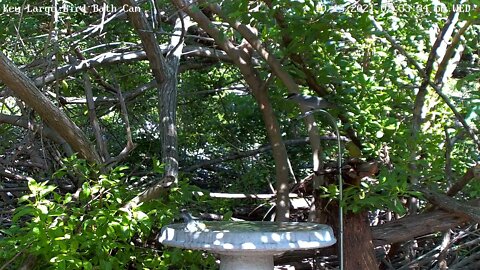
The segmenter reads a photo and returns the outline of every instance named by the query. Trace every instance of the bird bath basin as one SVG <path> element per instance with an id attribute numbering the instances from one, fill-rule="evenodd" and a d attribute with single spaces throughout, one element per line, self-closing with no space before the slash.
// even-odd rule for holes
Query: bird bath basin
<path id="1" fill-rule="evenodd" d="M 188 249 L 204 250 L 220 255 L 220 270 L 237 270 L 241 269 L 256 270 L 270 270 L 274 269 L 273 255 L 287 251 L 296 250 L 315 249 L 333 245 L 336 241 L 331 227 L 324 224 L 291 222 L 259 222 L 243 221 L 239 222 L 221 221 L 206 221 L 201 223 L 201 229 L 195 230 L 187 230 L 187 224 L 181 223 L 168 225 L 162 228 L 159 241 L 164 245 Z"/>

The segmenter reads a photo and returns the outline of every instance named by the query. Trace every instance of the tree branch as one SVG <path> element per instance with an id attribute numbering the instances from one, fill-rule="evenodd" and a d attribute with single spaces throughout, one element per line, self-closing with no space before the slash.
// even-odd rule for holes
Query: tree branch
<path id="1" fill-rule="evenodd" d="M 72 146 L 72 148 L 80 154 L 80 156 L 91 162 L 101 163 L 101 159 L 81 129 L 38 90 L 32 81 L 24 74 L 0 51 L 0 80 L 13 91 L 15 95 L 22 99 L 25 103 L 36 111 L 44 121 Z"/>
<path id="2" fill-rule="evenodd" d="M 425 213 L 409 215 L 397 220 L 380 225 L 372 227 L 372 233 L 374 245 L 378 246 L 408 241 L 412 239 L 433 233 L 440 232 L 462 225 L 470 221 L 469 219 L 463 216 L 453 214 L 440 209 Z M 473 205 L 480 206 L 480 199 L 472 202 Z"/>
<path id="3" fill-rule="evenodd" d="M 442 92 L 440 87 L 429 79 L 429 76 L 426 76 L 426 71 L 423 70 L 413 58 L 385 31 L 382 28 L 375 20 L 372 16 L 370 19 L 377 30 L 383 34 L 394 48 L 398 50 L 400 53 L 406 57 L 408 62 L 415 67 L 420 74 L 422 74 L 423 78 L 428 80 L 428 83 L 435 91 L 444 101 L 454 114 L 456 118 L 462 125 L 468 134 L 476 144 L 478 149 L 480 149 L 480 141 L 470 128 L 464 119 L 464 117 L 458 112 L 453 104 L 447 96 Z M 469 25 L 468 23 L 458 32 L 464 32 Z M 456 34 L 455 38 L 459 40 L 461 35 Z M 450 47 L 450 52 L 454 48 Z M 475 10 L 480 10 L 480 7 Z M 434 51 L 432 49 L 431 53 Z M 444 26 L 444 30 L 446 29 Z M 442 72 L 438 74 L 442 74 Z"/>
<path id="4" fill-rule="evenodd" d="M 57 80 L 62 79 L 88 69 L 94 68 L 102 66 L 123 63 L 129 63 L 148 59 L 145 51 L 133 51 L 131 52 L 113 53 L 109 52 L 98 55 L 89 59 L 83 60 L 74 65 L 66 65 L 46 74 L 35 78 L 34 81 L 36 86 L 42 86 Z M 232 62 L 231 58 L 223 51 L 215 49 L 198 46 L 185 46 L 182 51 L 183 55 L 190 56 L 202 57 L 219 60 L 226 62 Z M 161 46 L 162 53 L 164 54 L 168 51 L 166 46 Z"/>
<path id="5" fill-rule="evenodd" d="M 476 206 L 472 206 L 461 202 L 455 199 L 427 188 L 423 187 L 418 191 L 422 192 L 426 199 L 433 204 L 443 209 L 453 213 L 457 215 L 461 215 L 469 218 L 473 220 L 478 223 L 480 223 L 480 208 Z"/>
<path id="6" fill-rule="evenodd" d="M 249 86 L 262 114 L 263 119 L 269 140 L 273 146 L 272 151 L 275 164 L 277 203 L 277 220 L 288 220 L 289 215 L 290 203 L 288 197 L 289 188 L 288 163 L 288 157 L 284 143 L 280 132 L 280 128 L 267 94 L 264 88 L 264 84 L 258 73 L 254 68 L 251 59 L 252 59 L 251 50 L 247 49 L 245 50 L 236 46 L 219 31 L 219 29 L 212 24 L 208 17 L 204 15 L 196 5 L 188 5 L 180 0 L 171 0 L 179 9 L 184 11 L 203 28 L 230 57 L 234 63 L 239 69 Z"/>
<path id="7" fill-rule="evenodd" d="M 132 135 L 131 128 L 128 116 L 128 112 L 122 92 L 119 85 L 118 84 L 116 88 L 117 90 L 117 96 L 120 106 L 120 111 L 125 124 L 126 133 L 127 141 L 126 145 L 119 155 L 109 160 L 108 161 L 108 166 L 111 167 L 128 156 L 129 153 L 135 149 L 136 145 L 133 141 Z"/>
<path id="8" fill-rule="evenodd" d="M 41 135 L 46 137 L 62 146 L 67 155 L 74 154 L 71 148 L 65 140 L 56 132 L 50 128 L 46 126 L 33 123 L 29 123 L 26 119 L 19 116 L 12 115 L 0 114 L 0 123 L 5 123 L 24 128 L 36 133 L 36 132 L 40 132 Z"/>
<path id="9" fill-rule="evenodd" d="M 191 172 L 202 167 L 217 164 L 224 162 L 243 158 L 256 155 L 265 152 L 270 151 L 273 147 L 270 145 L 265 145 L 255 149 L 246 151 L 231 153 L 221 157 L 209 160 L 204 161 L 200 161 L 200 162 L 194 165 L 181 169 L 181 171 L 186 172 Z M 307 138 L 287 140 L 284 142 L 286 146 L 291 146 L 302 145 L 306 144 L 311 140 L 308 136 Z M 321 136 L 320 139 L 323 140 L 336 140 L 336 137 L 332 136 Z M 342 136 L 341 140 L 345 141 L 348 139 Z"/>
<path id="10" fill-rule="evenodd" d="M 96 142 L 99 149 L 102 160 L 105 161 L 109 159 L 109 155 L 107 145 L 103 139 L 100 125 L 96 114 L 94 101 L 93 96 L 92 87 L 89 75 L 86 73 L 83 74 L 84 85 L 88 111 L 88 115 L 93 132 L 95 136 Z"/>
<path id="11" fill-rule="evenodd" d="M 468 169 L 464 176 L 450 187 L 446 193 L 446 195 L 452 197 L 454 196 L 468 184 L 472 179 L 480 177 L 480 164 L 478 164 Z"/>
<path id="12" fill-rule="evenodd" d="M 143 12 L 128 12 L 127 15 L 133 26 L 140 38 L 147 57 L 149 61 L 149 64 L 156 82 L 160 85 L 166 78 L 165 77 L 164 71 L 167 67 L 167 64 L 161 49 L 151 28 Z M 122 0 L 123 6 L 134 7 L 138 7 L 136 1 L 132 0 Z"/>
<path id="13" fill-rule="evenodd" d="M 474 21 L 467 21 L 460 30 L 456 33 L 451 42 L 449 42 L 449 39 L 444 40 L 444 42 L 448 44 L 449 43 L 449 45 L 437 69 L 437 71 L 435 75 L 434 83 L 438 85 L 438 84 L 442 83 L 443 77 L 444 79 L 445 75 L 450 75 L 446 73 L 449 61 L 451 60 L 455 52 L 455 50 L 461 39 L 461 38 L 468 28 L 473 22 Z M 458 16 L 458 13 L 455 14 Z M 452 71 L 453 73 L 453 68 Z"/>

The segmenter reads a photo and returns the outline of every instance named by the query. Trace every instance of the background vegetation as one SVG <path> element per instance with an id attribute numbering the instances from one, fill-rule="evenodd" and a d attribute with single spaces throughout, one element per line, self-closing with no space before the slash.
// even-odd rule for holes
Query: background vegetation
<path id="1" fill-rule="evenodd" d="M 364 234 L 372 263 L 385 269 L 465 267 L 475 269 L 479 265 L 478 234 L 480 181 L 478 125 L 480 113 L 479 2 L 433 1 L 195 1 L 62 1 L 0 0 L 0 165 L 0 269 L 122 269 L 208 269 L 217 267 L 214 258 L 200 252 L 166 249 L 156 241 L 161 226 L 178 220 L 179 209 L 187 208 L 196 215 L 217 219 L 311 220 L 336 226 L 334 217 L 339 191 L 335 181 L 337 153 L 335 135 L 327 118 L 318 115 L 303 121 L 297 117 L 307 109 L 284 99 L 289 92 L 323 97 L 334 106 L 330 110 L 340 129 L 345 165 L 341 170 L 347 180 L 343 204 L 351 217 L 368 213 L 369 225 L 357 233 Z M 289 199 L 294 193 L 318 207 L 300 208 Z M 230 199 L 235 194 L 271 194 L 270 199 Z M 336 258 L 322 265 L 326 270 L 337 266 Z M 363 247 L 352 240 L 348 245 Z M 420 230 L 417 221 L 427 224 Z M 337 254 L 333 249 L 322 255 Z"/>

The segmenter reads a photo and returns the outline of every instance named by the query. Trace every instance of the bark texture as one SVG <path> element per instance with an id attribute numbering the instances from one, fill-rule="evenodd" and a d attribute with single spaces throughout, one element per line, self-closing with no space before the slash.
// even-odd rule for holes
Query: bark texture
<path id="1" fill-rule="evenodd" d="M 81 129 L 44 95 L 26 75 L 22 72 L 8 59 L 6 55 L 0 52 L 0 80 L 13 91 L 13 93 L 35 111 L 49 127 L 56 131 L 80 156 L 90 162 L 101 163 L 100 157 Z"/>
<path id="2" fill-rule="evenodd" d="M 181 10 L 185 11 L 202 28 L 215 40 L 219 47 L 225 51 L 239 69 L 245 79 L 257 102 L 263 118 L 269 140 L 272 146 L 272 150 L 275 163 L 276 185 L 277 198 L 276 201 L 277 205 L 276 220 L 280 221 L 284 221 L 289 219 L 290 204 L 289 199 L 289 171 L 288 158 L 284 142 L 283 141 L 278 123 L 271 105 L 263 82 L 254 68 L 252 61 L 252 48 L 236 46 L 226 39 L 221 33 L 201 11 L 196 5 L 188 5 L 180 0 L 171 1 Z M 255 41 L 250 42 L 258 45 L 254 48 L 259 48 L 259 41 L 256 36 L 249 35 L 246 37 L 242 32 L 242 36 L 249 39 L 256 38 Z M 220 16 L 223 16 L 222 12 L 216 7 L 212 9 Z M 262 50 L 263 54 L 267 51 Z M 272 58 L 272 55 L 266 58 Z M 266 55 L 262 54 L 262 57 Z"/>

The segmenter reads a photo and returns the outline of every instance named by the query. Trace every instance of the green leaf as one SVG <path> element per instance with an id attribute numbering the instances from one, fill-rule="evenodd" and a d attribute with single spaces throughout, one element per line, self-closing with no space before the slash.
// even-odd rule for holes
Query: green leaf
<path id="1" fill-rule="evenodd" d="M 155 156 L 153 159 L 153 171 L 159 174 L 163 174 L 164 170 L 165 164 L 161 163 L 160 159 L 159 161 Z"/>
<path id="2" fill-rule="evenodd" d="M 41 190 L 41 186 L 32 178 L 28 178 L 28 186 L 30 190 L 31 191 L 33 196 L 37 196 L 38 192 Z"/>
<path id="3" fill-rule="evenodd" d="M 41 231 L 39 227 L 36 226 L 32 228 L 32 231 L 33 235 L 37 235 L 37 236 L 41 234 Z"/>
<path id="4" fill-rule="evenodd" d="M 227 221 L 231 220 L 231 219 L 233 215 L 233 211 L 227 211 L 227 212 L 223 214 L 223 220 Z"/>
<path id="5" fill-rule="evenodd" d="M 382 138 L 384 135 L 383 131 L 379 130 L 381 131 L 377 131 L 376 133 L 376 137 L 378 138 Z"/>
<path id="6" fill-rule="evenodd" d="M 400 215 L 404 215 L 406 212 L 406 210 L 402 203 L 396 198 L 392 201 L 391 206 L 393 211 Z"/>
<path id="7" fill-rule="evenodd" d="M 84 198 L 88 199 L 90 197 L 91 193 L 91 189 L 89 183 L 85 182 L 82 185 L 82 189 L 81 194 L 82 194 Z"/>
<path id="8" fill-rule="evenodd" d="M 23 206 L 18 208 L 12 218 L 12 222 L 15 223 L 21 218 L 28 215 L 35 215 L 36 211 L 37 213 L 36 209 L 29 205 L 27 206 Z"/>
<path id="9" fill-rule="evenodd" d="M 63 202 L 64 206 L 65 205 L 72 201 L 72 194 L 68 193 L 66 194 L 65 194 Z"/>
<path id="10" fill-rule="evenodd" d="M 48 215 L 49 210 L 48 212 L 48 207 L 46 205 L 42 204 L 38 204 L 36 207 L 38 208 L 36 209 L 39 209 L 41 213 L 46 215 L 47 213 Z"/>

